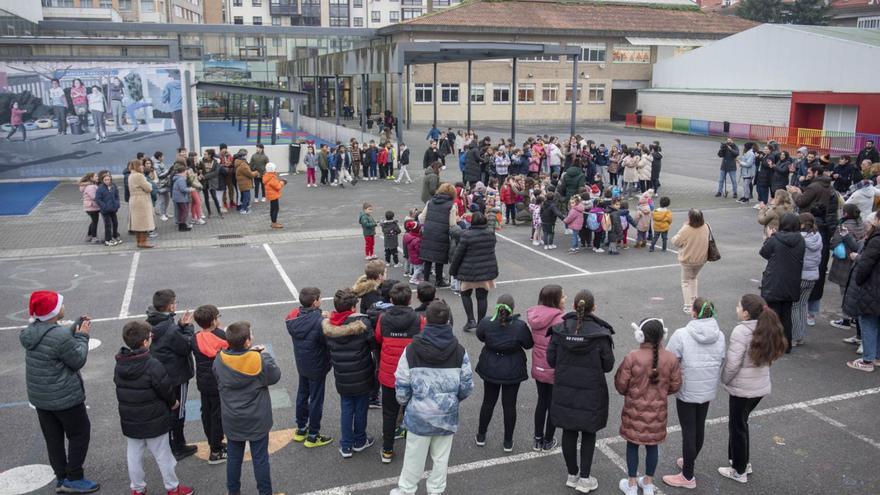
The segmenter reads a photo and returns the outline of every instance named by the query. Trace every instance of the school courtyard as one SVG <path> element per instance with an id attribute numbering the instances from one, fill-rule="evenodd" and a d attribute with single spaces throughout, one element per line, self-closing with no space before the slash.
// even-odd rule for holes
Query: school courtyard
<path id="1" fill-rule="evenodd" d="M 156 250 L 136 251 L 131 236 L 117 249 L 84 244 L 87 221 L 76 186 L 61 182 L 28 216 L 0 217 L 0 440 L 0 495 L 53 493 L 52 476 L 35 412 L 28 404 L 24 380 L 24 352 L 18 340 L 30 292 L 45 288 L 62 293 L 69 318 L 87 312 L 93 319 L 90 357 L 82 373 L 93 430 L 85 474 L 103 485 L 100 494 L 128 493 L 128 476 L 113 383 L 114 355 L 122 344 L 121 329 L 126 321 L 142 318 L 155 289 L 175 289 L 180 309 L 211 303 L 220 308 L 222 323 L 250 320 L 257 344 L 267 344 L 282 370 L 282 381 L 271 388 L 274 422 L 270 445 L 274 492 L 281 494 L 382 494 L 397 485 L 405 444 L 398 440 L 394 462 L 383 466 L 378 444 L 348 460 L 341 459 L 336 445 L 310 450 L 292 441 L 297 375 L 284 317 L 295 305 L 299 288 L 317 285 L 322 291 L 324 309 L 331 309 L 334 290 L 350 286 L 363 269 L 363 243 L 357 221 L 362 202 L 374 202 L 377 217 L 392 209 L 401 221 L 409 208 L 420 205 L 421 163 L 426 129 L 413 130 L 405 136 L 411 147 L 412 185 L 368 181 L 354 187 L 305 189 L 305 175 L 290 176 L 281 207 L 282 232 L 270 231 L 267 204 L 255 205 L 248 217 L 232 213 L 182 234 L 170 223 L 159 222 Z M 718 476 L 716 467 L 727 464 L 727 395 L 721 388 L 710 408 L 705 445 L 696 465 L 697 494 L 861 494 L 878 492 L 880 375 L 849 370 L 844 363 L 854 358 L 855 347 L 840 340 L 852 334 L 829 326 L 841 302 L 836 287 L 828 286 L 816 326 L 809 329 L 806 344 L 772 366 L 773 392 L 761 402 L 751 420 L 751 460 L 755 471 L 744 486 Z M 502 293 L 514 295 L 517 313 L 536 303 L 539 289 L 550 282 L 562 285 L 570 299 L 579 289 L 588 288 L 597 296 L 597 314 L 615 326 L 615 357 L 619 360 L 636 346 L 629 323 L 650 316 L 663 318 L 671 332 L 688 321 L 681 311 L 680 270 L 675 253 L 630 249 L 615 257 L 587 252 L 568 255 L 562 227 L 557 227 L 559 250 L 533 249 L 527 226 L 507 226 L 498 233 L 497 250 L 500 274 L 489 303 Z M 720 326 L 728 336 L 736 323 L 734 307 L 742 293 L 757 292 L 764 262 L 757 254 L 763 238 L 753 209 L 713 197 L 718 177 L 717 140 L 606 126 L 580 126 L 578 132 L 600 143 L 619 137 L 626 143 L 661 141 L 664 154 L 661 192 L 671 197 L 676 233 L 691 206 L 703 208 L 722 255 L 721 261 L 707 265 L 700 274 L 700 295 L 715 300 Z M 566 472 L 559 449 L 542 454 L 530 450 L 536 388 L 531 380 L 520 386 L 514 452 L 505 455 L 501 447 L 501 406 L 497 407 L 484 448 L 473 442 L 482 395 L 482 382 L 475 374 L 475 393 L 462 404 L 460 428 L 451 451 L 448 494 L 574 494 L 564 484 Z M 187 406 L 187 440 L 200 444 L 200 453 L 177 464 L 179 479 L 202 494 L 225 494 L 225 465 L 209 466 L 195 385 L 193 381 Z M 617 434 L 623 400 L 612 389 L 609 425 L 600 434 L 591 474 L 599 480 L 598 494 L 617 493 L 617 481 L 625 475 L 625 443 Z M 657 476 L 674 473 L 681 448 L 674 403 L 670 397 L 669 436 L 662 446 Z M 454 308 L 455 333 L 475 364 L 482 345 L 474 335 L 460 332 L 465 319 L 459 297 L 446 289 L 438 292 Z M 339 438 L 339 403 L 331 373 L 328 377 L 322 433 Z M 145 463 L 151 494 L 162 488 L 158 471 L 150 458 Z M 370 409 L 368 435 L 381 437 L 381 410 Z M 243 469 L 243 493 L 257 493 L 248 462 Z M 506 128 L 477 128 L 479 136 L 508 137 Z M 456 163 L 441 173 L 441 180 L 460 180 Z M 402 268 L 388 268 L 388 279 L 403 279 Z M 539 128 L 519 129 L 517 143 Z M 565 135 L 565 129 L 540 128 L 540 133 Z M 657 487 L 666 495 L 679 492 L 658 482 Z"/>

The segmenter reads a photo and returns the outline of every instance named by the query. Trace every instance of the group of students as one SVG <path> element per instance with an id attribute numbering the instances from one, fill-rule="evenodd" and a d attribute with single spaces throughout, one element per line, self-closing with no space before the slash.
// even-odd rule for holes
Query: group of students
<path id="1" fill-rule="evenodd" d="M 332 149 L 327 143 L 321 144 L 316 152 L 314 144 L 309 144 L 303 160 L 306 167 L 306 187 L 318 187 L 316 173 L 320 170 L 320 186 L 338 186 L 343 189 L 347 183 L 353 186 L 360 180 L 370 181 L 379 180 L 394 180 L 397 184 L 404 180 L 410 184 L 412 180 L 407 169 L 410 153 L 405 143 L 400 143 L 397 148 L 389 141 L 383 141 L 378 146 L 374 139 L 360 145 L 353 137 L 347 146 L 338 141 Z"/>

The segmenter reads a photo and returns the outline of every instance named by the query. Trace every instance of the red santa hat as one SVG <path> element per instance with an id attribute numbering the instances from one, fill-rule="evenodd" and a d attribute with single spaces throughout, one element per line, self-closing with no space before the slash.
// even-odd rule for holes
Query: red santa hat
<path id="1" fill-rule="evenodd" d="M 29 304 L 29 309 L 30 323 L 37 320 L 44 321 L 54 318 L 60 313 L 63 303 L 63 296 L 53 291 L 36 291 L 31 294 Z"/>

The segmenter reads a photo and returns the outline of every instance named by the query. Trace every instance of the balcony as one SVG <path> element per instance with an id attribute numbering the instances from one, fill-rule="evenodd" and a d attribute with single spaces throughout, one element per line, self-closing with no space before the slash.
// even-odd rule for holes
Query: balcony
<path id="1" fill-rule="evenodd" d="M 298 6 L 298 2 L 295 0 L 286 1 L 280 0 L 277 2 L 272 2 L 270 5 L 270 15 L 275 16 L 293 16 L 299 14 Z"/>
<path id="2" fill-rule="evenodd" d="M 123 20 L 119 13 L 113 8 L 72 7 L 42 7 L 43 19 L 97 21 L 123 22 Z"/>

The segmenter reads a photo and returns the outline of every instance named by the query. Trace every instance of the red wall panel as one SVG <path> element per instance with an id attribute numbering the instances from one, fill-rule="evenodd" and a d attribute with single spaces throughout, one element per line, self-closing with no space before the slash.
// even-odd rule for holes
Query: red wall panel
<path id="1" fill-rule="evenodd" d="M 817 105 L 837 105 L 858 106 L 858 114 L 855 132 L 875 134 L 880 133 L 880 93 L 844 93 L 822 92 L 793 92 L 791 100 L 790 123 L 791 127 L 801 127 L 817 129 L 821 129 L 824 116 L 824 107 L 820 116 L 813 108 Z"/>

